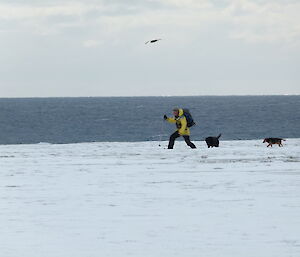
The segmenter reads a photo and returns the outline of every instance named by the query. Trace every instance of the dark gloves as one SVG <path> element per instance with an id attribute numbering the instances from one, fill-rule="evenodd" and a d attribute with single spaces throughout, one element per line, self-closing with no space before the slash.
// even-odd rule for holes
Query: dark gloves
<path id="1" fill-rule="evenodd" d="M 168 118 L 165 114 L 163 118 L 165 119 L 163 120 L 167 120 L 167 118 Z"/>

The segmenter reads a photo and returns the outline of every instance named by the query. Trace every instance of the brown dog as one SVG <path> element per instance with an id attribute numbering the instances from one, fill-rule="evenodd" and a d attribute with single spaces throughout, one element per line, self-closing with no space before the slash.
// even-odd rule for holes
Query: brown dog
<path id="1" fill-rule="evenodd" d="M 282 143 L 282 141 L 285 141 L 285 139 L 277 138 L 265 138 L 263 142 L 263 143 L 267 142 L 268 143 L 267 147 L 271 146 L 271 148 L 273 144 L 278 144 L 279 147 L 283 146 Z"/>

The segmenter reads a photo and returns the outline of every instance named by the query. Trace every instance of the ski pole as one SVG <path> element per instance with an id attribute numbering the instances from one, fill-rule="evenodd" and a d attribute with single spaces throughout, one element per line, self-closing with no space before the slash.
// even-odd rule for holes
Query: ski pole
<path id="1" fill-rule="evenodd" d="M 161 146 L 162 138 L 162 134 L 164 131 L 164 121 L 162 121 L 161 126 L 159 138 L 159 148 Z"/>

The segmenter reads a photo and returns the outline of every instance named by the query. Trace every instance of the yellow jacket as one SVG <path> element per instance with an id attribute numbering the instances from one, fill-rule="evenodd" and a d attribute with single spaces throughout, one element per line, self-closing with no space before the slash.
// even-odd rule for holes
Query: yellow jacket
<path id="1" fill-rule="evenodd" d="M 179 109 L 179 117 L 175 118 L 177 117 L 171 118 L 167 118 L 167 121 L 171 123 L 176 123 L 177 130 L 179 134 L 183 136 L 184 135 L 190 135 L 190 131 L 188 127 L 187 126 L 187 121 L 184 115 L 183 114 L 183 109 Z"/>

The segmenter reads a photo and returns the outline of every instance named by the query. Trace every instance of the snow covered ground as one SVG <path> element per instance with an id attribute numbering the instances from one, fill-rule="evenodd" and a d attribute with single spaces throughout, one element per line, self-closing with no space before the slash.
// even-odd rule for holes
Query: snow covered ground
<path id="1" fill-rule="evenodd" d="M 124 143 L 89 143 L 62 145 L 41 144 L 35 145 L 0 145 L 0 257 L 167 257 L 171 256 L 186 257 L 300 257 L 300 139 L 288 139 L 282 148 L 275 146 L 269 149 L 260 141 L 221 141 L 221 148 L 207 149 L 204 142 L 196 142 L 198 149 L 190 149 L 181 141 L 176 141 L 174 150 L 168 150 L 158 146 L 158 142 Z"/>

